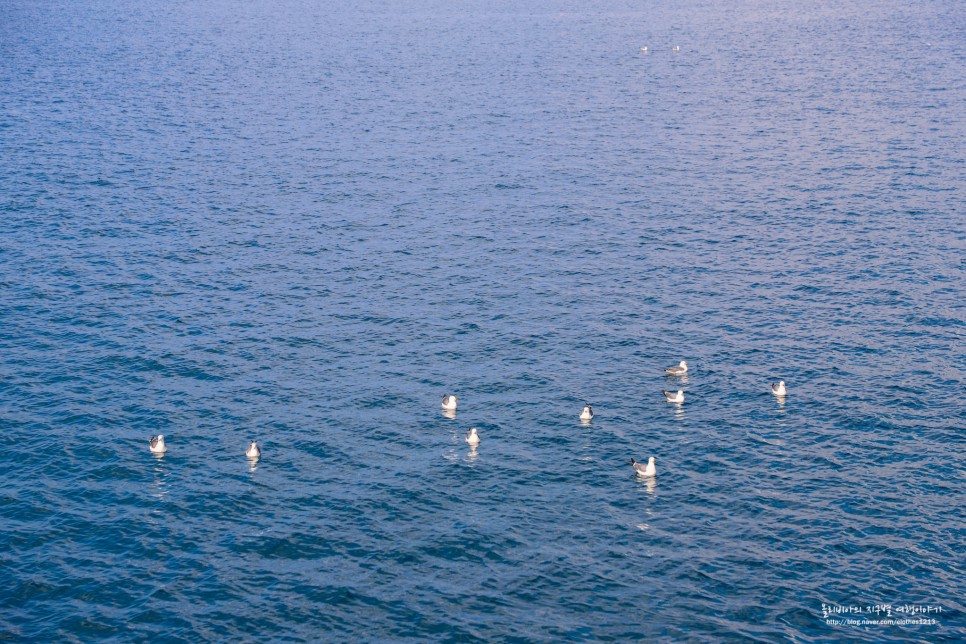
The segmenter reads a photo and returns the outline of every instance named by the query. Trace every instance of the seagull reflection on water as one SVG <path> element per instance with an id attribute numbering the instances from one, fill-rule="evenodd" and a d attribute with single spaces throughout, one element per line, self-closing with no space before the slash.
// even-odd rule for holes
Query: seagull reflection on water
<path id="1" fill-rule="evenodd" d="M 151 453 L 155 460 L 154 468 L 153 495 L 159 500 L 163 500 L 168 492 L 168 487 L 166 483 L 167 474 L 165 461 L 163 459 L 164 453 Z"/>
<path id="2" fill-rule="evenodd" d="M 635 525 L 637 528 L 643 531 L 649 530 L 650 526 L 645 520 Z M 646 518 L 648 521 L 654 515 L 653 511 L 649 508 L 645 510 Z"/>
<path id="3" fill-rule="evenodd" d="M 674 418 L 676 421 L 680 421 L 684 420 L 685 416 L 685 412 L 683 404 L 677 402 L 674 406 Z"/>

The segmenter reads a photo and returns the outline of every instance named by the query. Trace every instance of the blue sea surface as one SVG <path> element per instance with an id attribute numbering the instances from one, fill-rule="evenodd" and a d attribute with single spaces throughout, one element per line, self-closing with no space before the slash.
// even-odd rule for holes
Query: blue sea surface
<path id="1" fill-rule="evenodd" d="M 0 641 L 559 641 L 962 642 L 966 637 L 966 17 L 960 1 L 610 0 L 606 2 L 197 0 L 0 1 Z M 638 478 L 629 461 L 656 457 L 657 477 Z M 455 418 L 440 410 L 446 392 L 460 396 Z M 151 455 L 148 438 L 165 435 L 168 453 Z M 685 391 L 682 405 L 665 403 L 661 389 Z M 690 365 L 686 378 L 664 376 L 681 359 Z M 263 446 L 256 464 L 243 455 L 253 438 Z M 483 439 L 474 450 L 462 438 L 472 425 Z M 577 420 L 584 402 L 597 412 L 590 425 Z M 779 379 L 789 386 L 784 399 L 769 393 Z"/>

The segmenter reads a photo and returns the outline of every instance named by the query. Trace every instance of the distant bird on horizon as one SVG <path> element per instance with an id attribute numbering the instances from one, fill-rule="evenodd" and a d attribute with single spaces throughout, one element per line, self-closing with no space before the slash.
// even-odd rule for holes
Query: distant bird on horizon
<path id="1" fill-rule="evenodd" d="M 644 477 L 652 477 L 656 476 L 655 458 L 653 456 L 649 458 L 646 466 L 638 462 L 633 458 L 629 461 L 637 474 Z"/>
<path id="2" fill-rule="evenodd" d="M 166 453 L 166 447 L 163 435 L 158 435 L 156 436 L 151 436 L 150 441 L 150 451 L 153 453 Z"/>
<path id="3" fill-rule="evenodd" d="M 674 393 L 663 390 L 661 392 L 669 403 L 684 403 L 684 394 L 682 390 L 678 390 L 677 393 Z"/>
<path id="4" fill-rule="evenodd" d="M 774 395 L 779 396 L 785 396 L 787 392 L 785 383 L 782 379 L 779 383 L 771 384 L 771 391 Z"/>
<path id="5" fill-rule="evenodd" d="M 258 459 L 261 454 L 261 450 L 256 441 L 252 440 L 246 452 L 246 457 L 250 459 Z"/>
<path id="6" fill-rule="evenodd" d="M 451 394 L 443 395 L 442 402 L 442 409 L 449 411 L 455 411 L 457 408 L 457 396 Z"/>
<path id="7" fill-rule="evenodd" d="M 681 376 L 687 373 L 688 369 L 686 361 L 682 360 L 679 365 L 670 367 L 665 369 L 665 373 L 672 376 Z"/>
<path id="8" fill-rule="evenodd" d="M 480 443 L 480 438 L 475 427 L 470 429 L 466 435 L 465 439 L 468 444 L 475 447 Z"/>
<path id="9" fill-rule="evenodd" d="M 589 403 L 586 403 L 580 415 L 580 420 L 585 421 L 589 421 L 594 417 L 594 413 Z"/>

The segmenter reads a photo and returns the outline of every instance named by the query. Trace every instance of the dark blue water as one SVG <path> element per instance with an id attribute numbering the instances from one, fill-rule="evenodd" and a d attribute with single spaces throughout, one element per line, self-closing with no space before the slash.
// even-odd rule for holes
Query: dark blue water
<path id="1" fill-rule="evenodd" d="M 628 641 L 963 641 L 966 580 L 966 341 L 966 43 L 961 2 L 764 2 L 411 2 L 317 3 L 306 0 L 166 2 L 6 0 L 0 14 L 0 638 L 17 640 L 322 641 Z M 919 606 L 935 624 L 832 624 L 822 605 L 861 609 L 871 622 L 870 606 Z M 658 477 L 639 480 L 628 463 L 656 456 Z M 461 398 L 455 420 L 441 414 L 440 397 L 451 391 Z M 685 358 L 692 369 L 686 379 L 666 379 L 662 369 Z M 168 454 L 150 455 L 148 437 L 166 435 Z M 660 389 L 684 389 L 684 405 L 666 404 Z M 264 446 L 257 465 L 243 458 L 251 438 Z M 598 413 L 589 427 L 576 420 L 585 401 Z M 462 439 L 472 425 L 483 441 L 474 451 Z M 783 401 L 768 392 L 779 378 L 789 385 Z"/>

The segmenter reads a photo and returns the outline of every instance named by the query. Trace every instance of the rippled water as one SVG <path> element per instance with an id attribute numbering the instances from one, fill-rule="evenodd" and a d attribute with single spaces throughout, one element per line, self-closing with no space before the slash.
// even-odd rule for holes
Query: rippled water
<path id="1" fill-rule="evenodd" d="M 368 2 L 336 7 L 304 0 L 158 3 L 10 0 L 0 7 L 0 638 L 40 640 L 564 640 L 957 641 L 964 637 L 966 252 L 963 10 L 960 2 L 630 2 Z M 937 625 L 833 625 L 822 606 L 932 606 Z M 657 479 L 639 480 L 628 463 L 657 456 Z M 686 379 L 665 378 L 662 369 L 685 358 L 692 369 Z M 160 432 L 169 443 L 163 458 L 148 454 L 147 439 Z M 441 395 L 461 397 L 455 420 L 440 414 Z M 243 455 L 250 438 L 263 442 L 263 458 L 253 466 Z M 665 403 L 659 390 L 681 388 L 688 398 L 681 407 Z M 589 427 L 576 420 L 585 401 L 598 413 Z M 476 451 L 462 440 L 470 425 L 483 437 Z M 768 393 L 778 378 L 789 383 L 784 401 Z"/>

